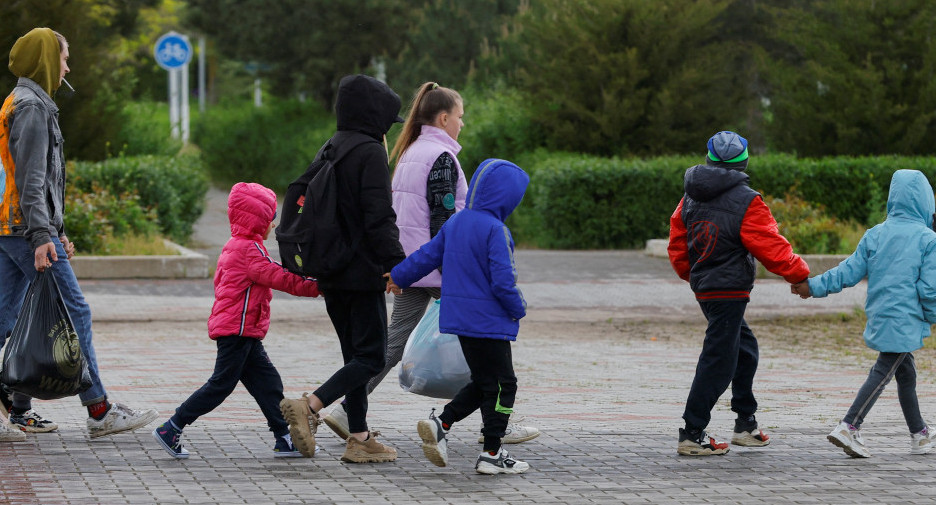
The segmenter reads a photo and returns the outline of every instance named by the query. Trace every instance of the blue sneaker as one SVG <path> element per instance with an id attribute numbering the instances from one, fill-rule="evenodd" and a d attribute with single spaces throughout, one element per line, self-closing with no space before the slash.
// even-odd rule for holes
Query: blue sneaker
<path id="1" fill-rule="evenodd" d="M 286 458 L 303 457 L 302 453 L 293 445 L 290 434 L 287 434 L 281 437 L 277 437 L 273 451 L 274 458 Z"/>
<path id="2" fill-rule="evenodd" d="M 171 421 L 167 421 L 154 429 L 152 433 L 154 438 L 158 441 L 164 450 L 176 459 L 187 459 L 190 453 L 182 446 L 181 441 L 182 430 L 178 429 Z"/>

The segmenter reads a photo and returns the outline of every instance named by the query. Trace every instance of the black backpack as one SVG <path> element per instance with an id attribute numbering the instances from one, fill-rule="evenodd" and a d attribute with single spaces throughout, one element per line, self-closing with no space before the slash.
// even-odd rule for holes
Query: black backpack
<path id="1" fill-rule="evenodd" d="M 361 236 L 350 237 L 338 207 L 339 194 L 334 166 L 340 159 L 333 159 L 332 144 L 326 144 L 320 157 L 309 166 L 303 175 L 289 185 L 285 194 L 281 221 L 275 232 L 282 263 L 288 270 L 296 274 L 318 278 L 325 278 L 336 275 L 347 267 L 361 240 Z"/>

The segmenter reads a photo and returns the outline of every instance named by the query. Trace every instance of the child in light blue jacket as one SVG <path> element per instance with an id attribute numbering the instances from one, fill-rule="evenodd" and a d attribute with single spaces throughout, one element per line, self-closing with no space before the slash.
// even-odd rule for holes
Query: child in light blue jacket
<path id="1" fill-rule="evenodd" d="M 898 170 L 892 177 L 888 198 L 886 221 L 865 232 L 854 253 L 831 270 L 792 287 L 793 292 L 803 297 L 823 297 L 855 285 L 867 276 L 868 282 L 866 305 L 867 324 L 864 333 L 865 344 L 880 353 L 865 382 L 841 423 L 828 435 L 827 439 L 853 457 L 871 457 L 858 430 L 865 417 L 887 384 L 896 376 L 899 402 L 911 434 L 911 454 L 924 454 L 930 451 L 936 436 L 922 418 L 916 393 L 916 371 L 912 352 L 922 347 L 924 338 L 930 335 L 930 325 L 936 322 L 936 234 L 933 230 L 935 204 L 933 189 L 924 174 L 915 170 Z"/>

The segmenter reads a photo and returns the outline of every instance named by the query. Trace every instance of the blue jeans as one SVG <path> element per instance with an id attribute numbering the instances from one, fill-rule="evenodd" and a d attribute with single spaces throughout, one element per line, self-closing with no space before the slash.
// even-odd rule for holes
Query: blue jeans
<path id="1" fill-rule="evenodd" d="M 14 236 L 1 236 L 0 241 L 0 320 L 0 348 L 4 345 L 6 340 L 11 334 L 27 290 L 36 273 L 33 251 L 24 237 Z M 65 304 L 76 330 L 82 352 L 87 360 L 92 384 L 90 388 L 78 395 L 84 406 L 91 405 L 104 400 L 107 394 L 99 376 L 95 352 L 92 342 L 92 324 L 90 308 L 86 302 L 61 242 L 57 237 L 52 237 L 59 260 L 52 263 L 51 271 L 54 273 Z M 30 408 L 30 397 L 14 392 L 13 399 L 14 406 L 21 408 Z"/>

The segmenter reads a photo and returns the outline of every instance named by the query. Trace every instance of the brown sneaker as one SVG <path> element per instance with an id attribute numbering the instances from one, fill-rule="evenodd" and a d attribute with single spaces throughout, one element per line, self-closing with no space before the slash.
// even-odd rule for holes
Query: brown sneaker
<path id="1" fill-rule="evenodd" d="M 393 462 L 397 457 L 397 453 L 395 449 L 377 441 L 375 438 L 381 434 L 376 431 L 371 431 L 369 438 L 362 443 L 352 436 L 347 439 L 345 451 L 341 458 L 342 461 L 356 463 L 364 463 Z"/>
<path id="2" fill-rule="evenodd" d="M 313 457 L 316 449 L 315 435 L 320 419 L 318 414 L 312 412 L 308 402 L 307 393 L 304 393 L 301 399 L 283 399 L 280 403 L 280 409 L 285 419 L 289 424 L 289 432 L 294 445 L 304 457 Z"/>

